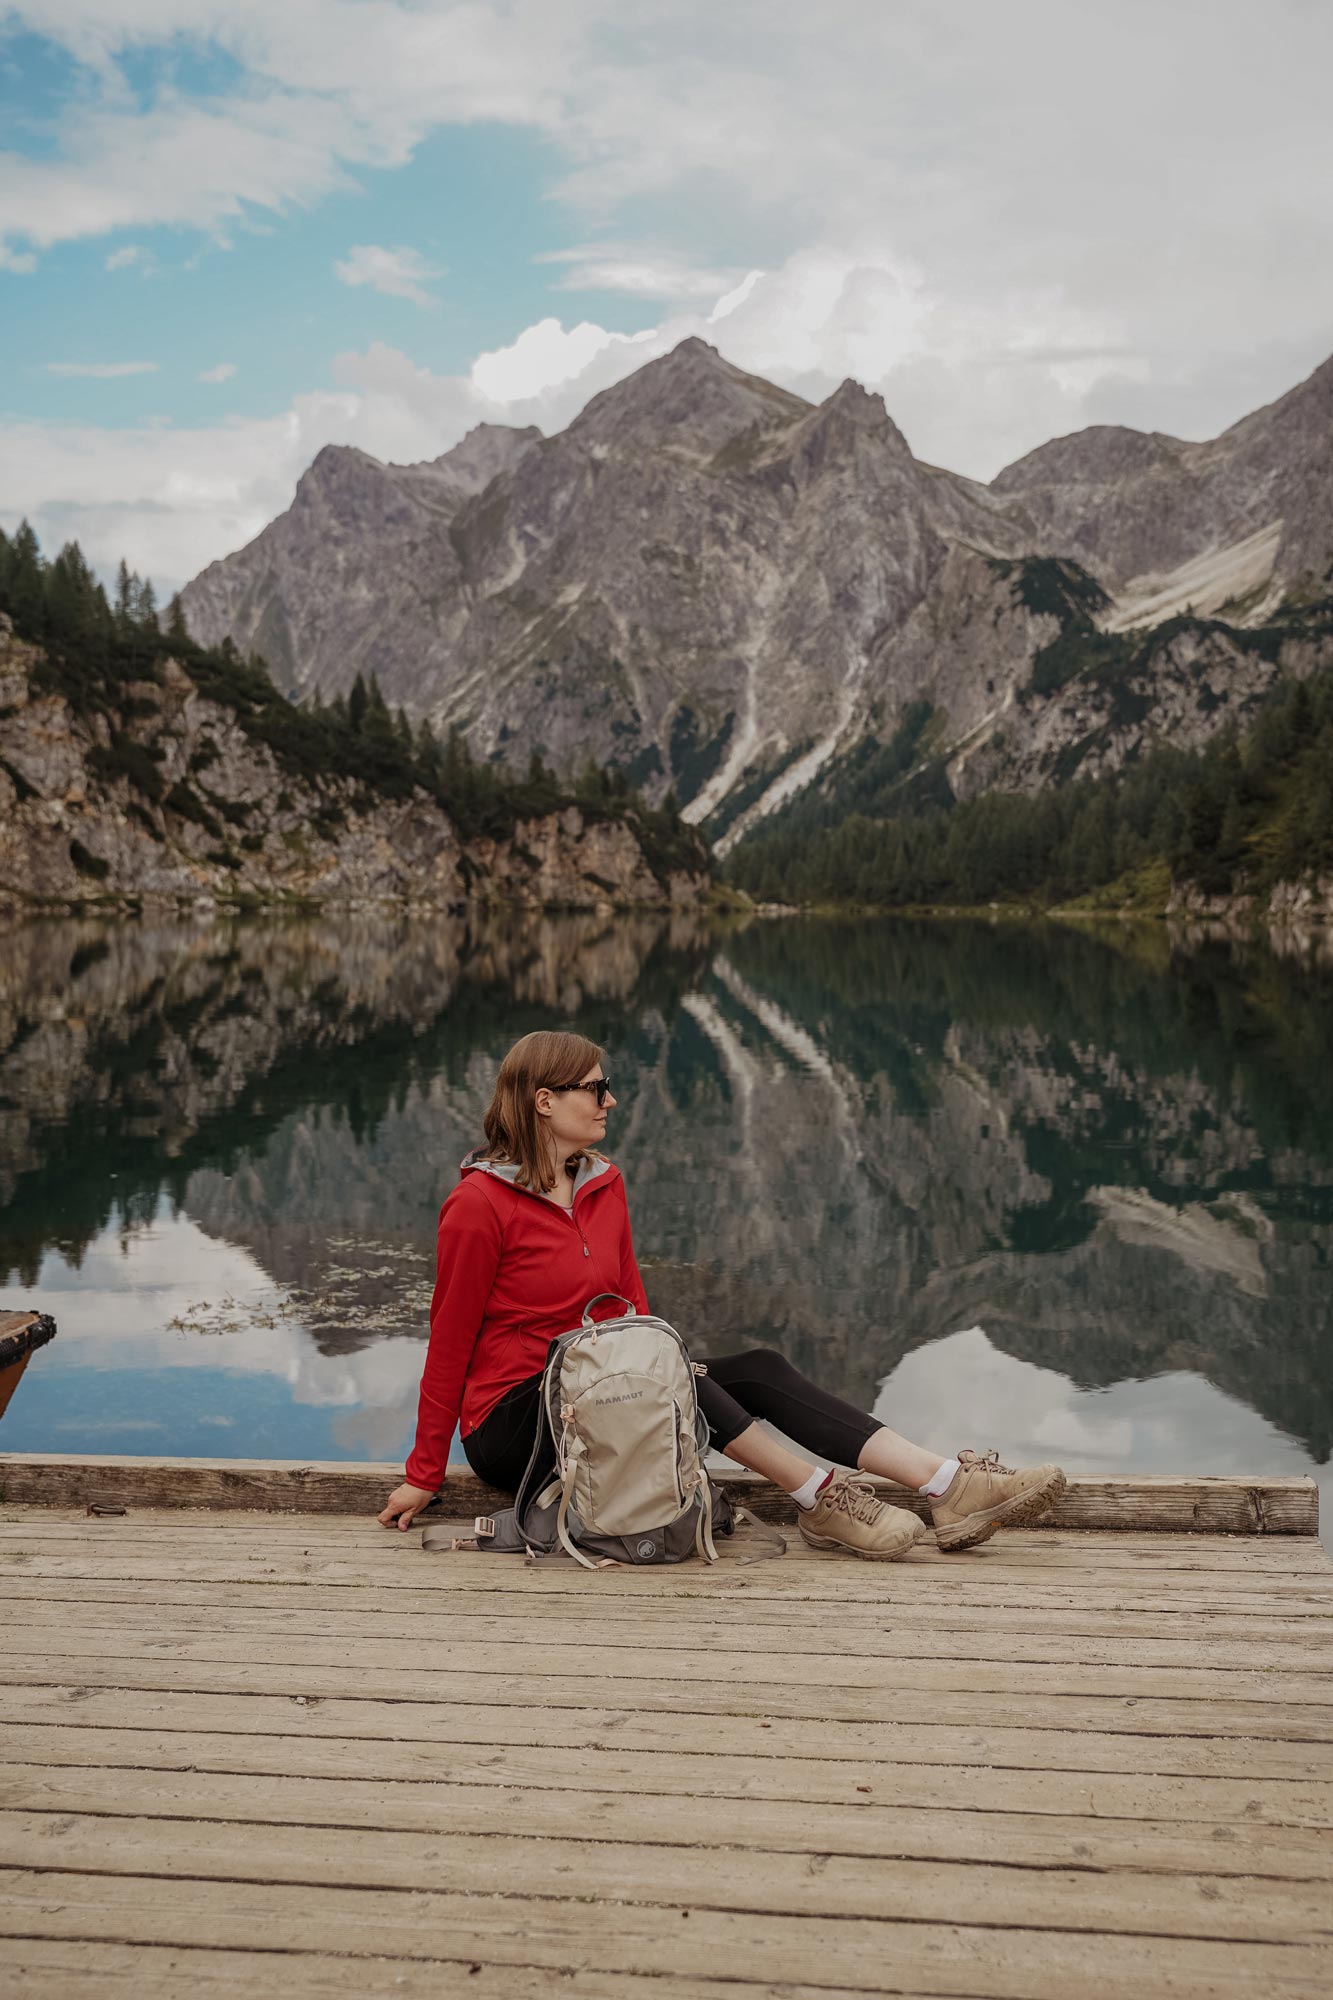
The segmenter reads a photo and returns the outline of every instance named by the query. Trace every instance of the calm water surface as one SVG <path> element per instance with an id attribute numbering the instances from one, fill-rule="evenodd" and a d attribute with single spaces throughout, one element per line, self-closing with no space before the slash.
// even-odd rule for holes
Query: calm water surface
<path id="1" fill-rule="evenodd" d="M 439 1205 L 473 1142 L 499 1056 L 534 1025 L 573 1023 L 606 1044 L 619 1100 L 607 1146 L 625 1170 L 649 1298 L 706 1354 L 765 1340 L 899 1427 L 940 1449 L 997 1443 L 1006 1459 L 1057 1456 L 1073 1471 L 1326 1472 L 1333 1426 L 1333 975 L 1307 960 L 1218 943 L 1188 947 L 1157 930 L 1105 939 L 1052 927 L 779 921 L 720 931 L 690 921 L 551 919 L 498 928 L 350 916 L 340 920 L 25 924 L 5 931 L 0 965 L 0 1307 L 37 1306 L 57 1317 L 60 1338 L 32 1364 L 3 1423 L 7 1449 L 252 1457 L 400 1459 L 411 1443 Z"/>

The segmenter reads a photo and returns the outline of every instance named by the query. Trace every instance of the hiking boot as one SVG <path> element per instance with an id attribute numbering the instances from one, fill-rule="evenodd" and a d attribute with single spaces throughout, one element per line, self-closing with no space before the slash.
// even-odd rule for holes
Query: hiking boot
<path id="1" fill-rule="evenodd" d="M 842 1549 L 865 1559 L 892 1560 L 901 1557 L 928 1532 L 926 1524 L 914 1514 L 878 1500 L 870 1483 L 840 1472 L 826 1484 L 812 1508 L 799 1512 L 798 1523 L 800 1534 L 811 1547 L 822 1549 Z"/>
<path id="2" fill-rule="evenodd" d="M 995 1450 L 981 1455 L 965 1449 L 958 1454 L 960 1468 L 944 1494 L 929 1500 L 940 1551 L 951 1552 L 975 1546 L 987 1540 L 998 1528 L 1030 1525 L 1041 1518 L 1063 1493 L 1067 1476 L 1053 1463 L 1016 1471 L 1000 1466 Z"/>

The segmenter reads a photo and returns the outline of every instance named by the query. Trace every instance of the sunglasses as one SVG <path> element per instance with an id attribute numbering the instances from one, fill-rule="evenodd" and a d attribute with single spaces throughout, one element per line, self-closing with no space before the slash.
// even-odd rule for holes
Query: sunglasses
<path id="1" fill-rule="evenodd" d="M 612 1080 L 608 1075 L 598 1079 L 570 1084 L 545 1086 L 554 1093 L 560 1092 L 579 1091 L 594 1093 L 597 1107 L 602 1108 L 612 1085 Z"/>

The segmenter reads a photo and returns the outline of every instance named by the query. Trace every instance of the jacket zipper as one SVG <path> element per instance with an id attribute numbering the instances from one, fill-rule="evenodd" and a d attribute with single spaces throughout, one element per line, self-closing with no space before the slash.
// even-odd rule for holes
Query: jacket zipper
<path id="1" fill-rule="evenodd" d="M 569 1210 L 562 1210 L 567 1216 L 579 1235 L 584 1257 L 590 1259 L 590 1251 L 588 1243 L 572 1204 Z M 529 1193 L 529 1190 L 517 1190 L 518 1192 Z M 541 1199 L 541 1197 L 531 1196 L 529 1198 Z"/>

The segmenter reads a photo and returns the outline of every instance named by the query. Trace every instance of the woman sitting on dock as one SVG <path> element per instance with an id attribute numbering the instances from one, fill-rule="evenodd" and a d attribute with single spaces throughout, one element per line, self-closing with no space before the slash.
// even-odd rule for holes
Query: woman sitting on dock
<path id="1" fill-rule="evenodd" d="M 570 1032 L 542 1031 L 526 1035 L 505 1055 L 484 1122 L 486 1145 L 463 1163 L 461 1178 L 444 1203 L 415 1445 L 405 1475 L 377 1519 L 406 1529 L 443 1483 L 450 1441 L 461 1414 L 462 1447 L 473 1470 L 487 1483 L 514 1494 L 528 1465 L 538 1426 L 541 1381 L 550 1341 L 577 1323 L 589 1298 L 600 1292 L 618 1293 L 642 1313 L 650 1310 L 634 1254 L 623 1179 L 597 1150 L 615 1104 L 598 1045 Z M 968 1450 L 950 1458 L 922 1448 L 805 1378 L 777 1350 L 763 1347 L 709 1361 L 696 1386 L 714 1449 L 779 1485 L 796 1503 L 800 1533 L 809 1545 L 884 1561 L 904 1555 L 928 1529 L 915 1514 L 878 1499 L 868 1482 L 797 1454 L 762 1428 L 763 1419 L 818 1459 L 882 1476 L 927 1496 L 939 1548 L 958 1551 L 985 1541 L 1001 1526 L 1030 1524 L 1047 1510 L 1066 1485 L 1063 1472 L 1052 1464 L 1014 1472 Z"/>

